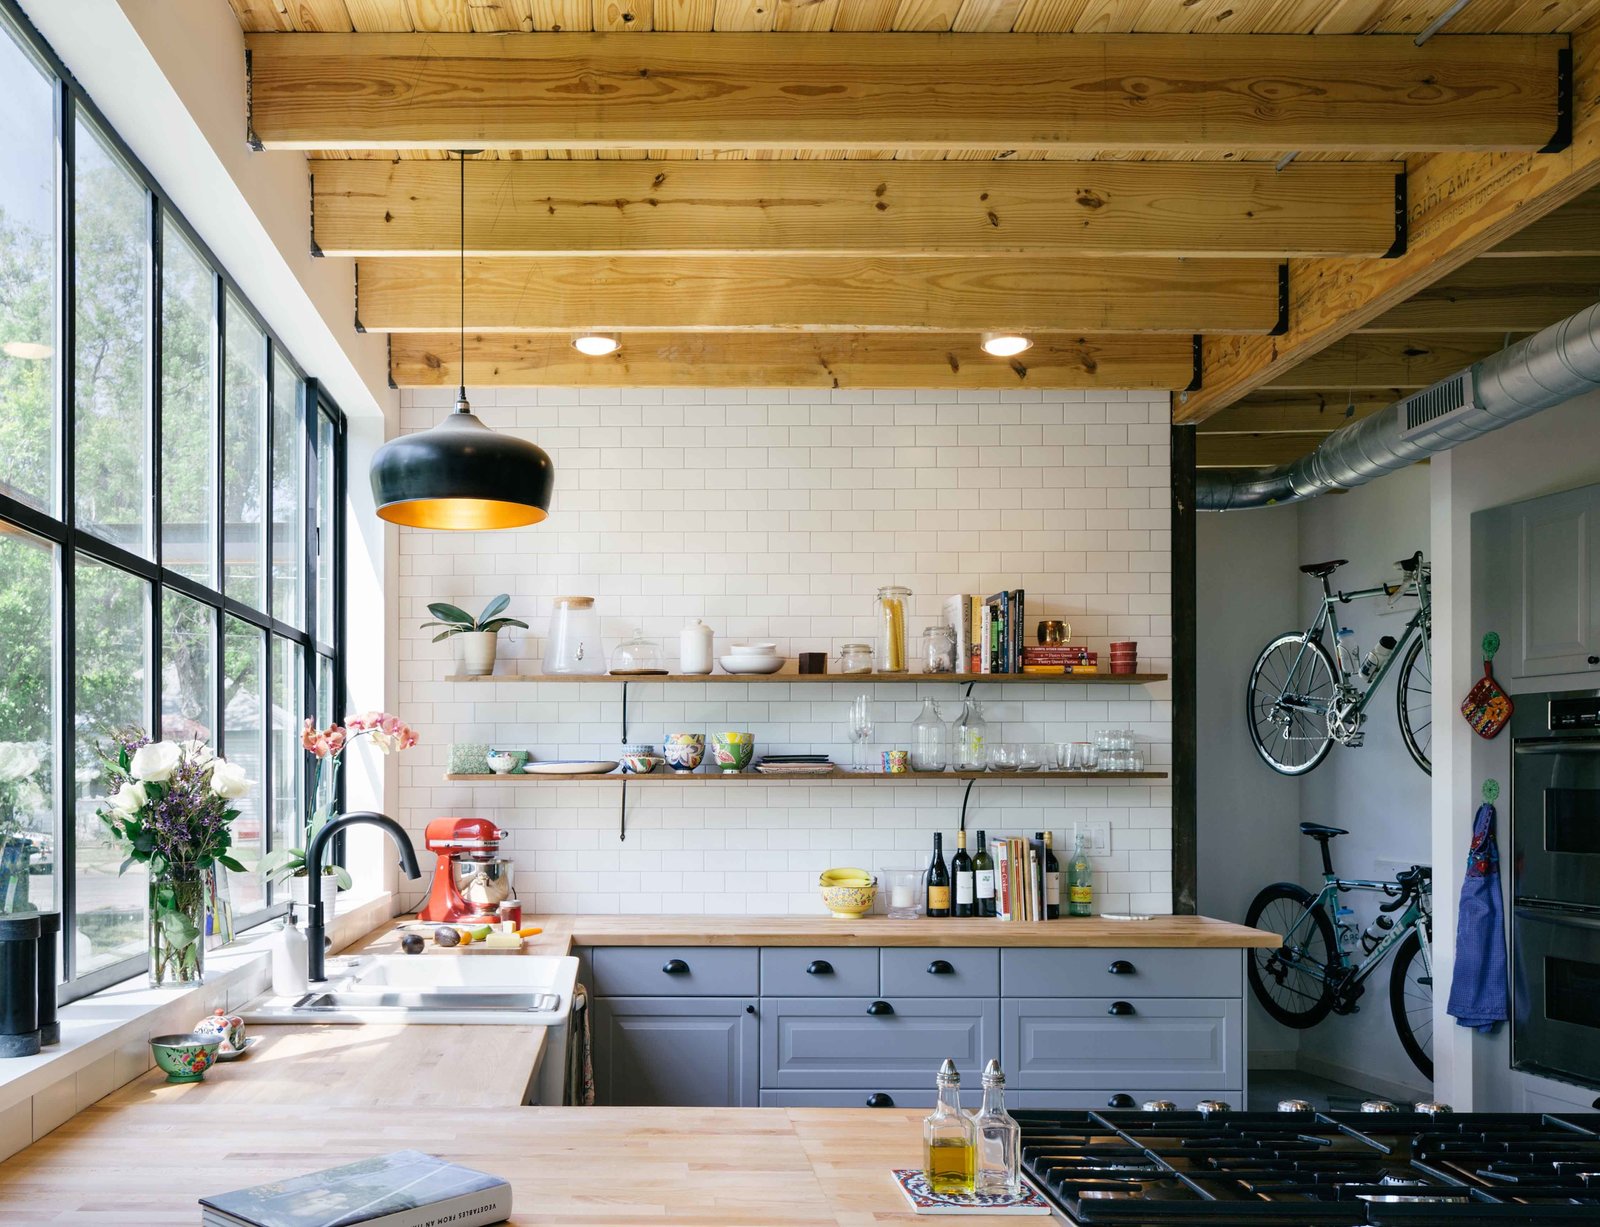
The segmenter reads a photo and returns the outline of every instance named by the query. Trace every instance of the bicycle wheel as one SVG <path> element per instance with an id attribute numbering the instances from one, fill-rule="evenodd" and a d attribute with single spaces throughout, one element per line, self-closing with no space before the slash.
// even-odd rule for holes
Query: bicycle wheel
<path id="1" fill-rule="evenodd" d="M 1280 1023 L 1299 1029 L 1309 1028 L 1327 1016 L 1335 999 L 1328 970 L 1335 965 L 1336 940 L 1331 920 L 1324 909 L 1311 907 L 1317 898 L 1298 884 L 1282 882 L 1265 887 L 1251 903 L 1245 924 L 1288 936 L 1279 948 L 1250 948 L 1248 964 L 1248 980 L 1265 1010 Z"/>
<path id="2" fill-rule="evenodd" d="M 1397 689 L 1398 720 L 1403 740 L 1414 761 L 1431 776 L 1431 653 L 1429 640 L 1424 636 L 1418 638 L 1410 647 L 1401 668 Z"/>
<path id="3" fill-rule="evenodd" d="M 1327 648 L 1318 640 L 1307 640 L 1303 633 L 1288 633 L 1272 641 L 1261 653 L 1251 671 L 1247 694 L 1247 722 L 1253 743 L 1267 765 L 1282 774 L 1296 776 L 1310 772 L 1326 758 L 1333 744 L 1327 728 L 1327 709 L 1335 694 L 1335 667 Z"/>
<path id="4" fill-rule="evenodd" d="M 1396 952 L 1390 983 L 1391 1012 L 1402 1046 L 1418 1070 L 1431 1082 L 1434 1075 L 1432 1052 L 1433 1010 L 1432 975 L 1421 956 L 1422 947 L 1417 931 L 1413 930 L 1400 944 Z"/>

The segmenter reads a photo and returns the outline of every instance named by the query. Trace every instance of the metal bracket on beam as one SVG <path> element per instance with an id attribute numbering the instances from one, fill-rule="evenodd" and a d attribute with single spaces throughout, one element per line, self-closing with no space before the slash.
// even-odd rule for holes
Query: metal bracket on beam
<path id="1" fill-rule="evenodd" d="M 1565 151 L 1572 143 L 1574 124 L 1574 105 L 1573 62 L 1572 52 L 1570 46 L 1558 53 L 1557 66 L 1558 79 L 1557 88 L 1557 125 L 1551 141 L 1538 152 L 1551 153 Z"/>
<path id="2" fill-rule="evenodd" d="M 1287 262 L 1281 262 L 1278 267 L 1278 320 L 1268 335 L 1275 336 L 1286 335 L 1289 329 L 1289 267 Z"/>
<path id="3" fill-rule="evenodd" d="M 1182 391 L 1186 392 L 1199 390 L 1203 383 L 1202 340 L 1201 334 L 1193 334 L 1192 341 L 1193 375 L 1191 383 Z"/>
<path id="4" fill-rule="evenodd" d="M 1408 211 L 1407 174 L 1403 171 L 1395 175 L 1395 236 L 1392 244 L 1383 258 L 1390 259 L 1402 256 L 1406 253 L 1408 238 Z"/>

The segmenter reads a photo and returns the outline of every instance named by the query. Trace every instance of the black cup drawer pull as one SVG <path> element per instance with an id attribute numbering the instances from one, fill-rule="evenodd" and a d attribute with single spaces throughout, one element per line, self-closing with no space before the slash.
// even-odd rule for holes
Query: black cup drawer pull
<path id="1" fill-rule="evenodd" d="M 834 974 L 834 969 L 831 963 L 826 960 L 817 959 L 810 962 L 805 969 L 806 973 L 812 975 L 829 975 Z"/>
<path id="2" fill-rule="evenodd" d="M 927 966 L 927 973 L 933 975 L 951 975 L 956 971 L 951 963 L 943 959 L 935 959 Z"/>
<path id="3" fill-rule="evenodd" d="M 1130 1094 L 1120 1093 L 1112 1096 L 1108 1101 L 1107 1106 L 1114 1109 L 1131 1109 L 1137 1107 L 1136 1102 Z"/>
<path id="4" fill-rule="evenodd" d="M 866 1101 L 866 1106 L 870 1108 L 891 1108 L 895 1107 L 894 1101 L 888 1093 L 878 1092 L 870 1095 Z"/>
<path id="5" fill-rule="evenodd" d="M 662 970 L 665 974 L 674 975 L 687 974 L 690 970 L 689 965 L 682 959 L 674 958 L 667 961 Z"/>
<path id="6" fill-rule="evenodd" d="M 866 1012 L 870 1015 L 877 1016 L 892 1015 L 894 1011 L 893 1007 L 889 1002 L 881 1000 L 876 1000 L 869 1005 Z"/>
<path id="7" fill-rule="evenodd" d="M 1135 1011 L 1134 1007 L 1131 1003 L 1123 1001 L 1115 1001 L 1109 1007 L 1107 1013 L 1114 1016 L 1126 1016 L 1133 1015 Z"/>
<path id="8" fill-rule="evenodd" d="M 1133 974 L 1136 969 L 1132 963 L 1123 959 L 1119 959 L 1112 962 L 1107 969 L 1109 974 L 1118 975 L 1122 975 Z"/>

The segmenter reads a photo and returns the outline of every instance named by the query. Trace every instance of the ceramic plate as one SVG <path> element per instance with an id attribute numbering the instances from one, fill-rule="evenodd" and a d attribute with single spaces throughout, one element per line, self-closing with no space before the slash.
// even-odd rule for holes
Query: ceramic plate
<path id="1" fill-rule="evenodd" d="M 780 656 L 742 656 L 726 655 L 719 658 L 725 672 L 736 674 L 772 674 L 781 670 L 787 658 Z"/>
<path id="2" fill-rule="evenodd" d="M 242 1047 L 232 1052 L 224 1052 L 219 1049 L 217 1056 L 218 1061 L 232 1061 L 244 1056 L 260 1041 L 261 1036 L 247 1036 L 243 1042 Z"/>
<path id="3" fill-rule="evenodd" d="M 559 760 L 525 764 L 523 769 L 524 773 L 535 774 L 562 775 L 603 774 L 614 771 L 618 765 L 617 761 L 603 760 L 588 761 L 584 760 Z"/>

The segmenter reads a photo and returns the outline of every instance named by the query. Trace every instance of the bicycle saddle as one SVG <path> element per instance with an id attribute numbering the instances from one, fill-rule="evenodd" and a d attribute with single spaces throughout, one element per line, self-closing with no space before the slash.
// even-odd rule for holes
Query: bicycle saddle
<path id="1" fill-rule="evenodd" d="M 1301 822 L 1299 826 L 1301 833 L 1319 841 L 1330 839 L 1349 832 L 1345 829 L 1337 828 L 1329 826 L 1307 822 Z"/>
<path id="2" fill-rule="evenodd" d="M 1329 575 L 1347 563 L 1347 560 L 1339 559 L 1310 564 L 1300 565 L 1299 570 L 1305 574 L 1317 578 L 1323 578 Z"/>

